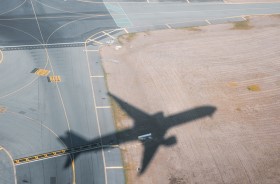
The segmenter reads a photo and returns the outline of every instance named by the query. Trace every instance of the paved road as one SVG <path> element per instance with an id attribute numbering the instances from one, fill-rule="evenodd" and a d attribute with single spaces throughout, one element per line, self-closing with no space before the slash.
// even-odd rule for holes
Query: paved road
<path id="1" fill-rule="evenodd" d="M 11 158 L 15 159 L 62 149 L 79 146 L 103 135 L 114 131 L 112 116 L 102 69 L 98 52 L 99 44 L 109 40 L 120 34 L 151 29 L 162 29 L 198 25 L 204 25 L 232 21 L 243 20 L 242 16 L 250 14 L 261 14 L 280 13 L 280 4 L 275 3 L 263 4 L 223 4 L 222 1 L 201 0 L 177 1 L 169 4 L 161 0 L 137 1 L 138 3 L 127 3 L 123 0 L 111 2 L 84 0 L 79 1 L 67 0 L 62 1 L 54 0 L 3 0 L 0 4 L 0 47 L 3 51 L 3 60 L 0 66 L 0 160 L 0 168 L 6 171 L 0 173 L 0 183 L 44 183 L 48 184 L 73 183 L 124 183 L 124 178 L 119 148 L 97 151 L 89 151 L 79 155 L 72 155 L 73 163 L 65 167 L 69 155 L 13 166 Z M 51 71 L 49 75 L 61 75 L 62 82 L 57 83 L 48 82 L 47 77 L 39 77 L 33 72 L 35 68 L 44 68 Z M 62 139 L 68 131 L 81 135 L 83 139 L 72 137 L 68 139 Z M 115 144 L 116 140 L 113 136 L 111 143 Z M 85 41 L 90 37 L 89 42 L 85 45 Z M 104 140 L 103 145 L 110 144 Z"/>

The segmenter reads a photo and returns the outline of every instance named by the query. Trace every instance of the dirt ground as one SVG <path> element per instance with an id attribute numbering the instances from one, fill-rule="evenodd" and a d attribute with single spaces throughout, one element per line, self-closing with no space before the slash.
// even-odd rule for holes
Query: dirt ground
<path id="1" fill-rule="evenodd" d="M 107 76 L 109 91 L 129 103 L 150 114 L 162 111 L 166 117 L 198 106 L 207 105 L 215 106 L 217 110 L 212 118 L 208 117 L 199 119 L 173 128 L 168 131 L 166 137 L 173 135 L 177 137 L 177 144 L 171 147 L 161 146 L 144 174 L 137 177 L 137 167 L 140 167 L 143 149 L 141 144 L 137 141 L 121 144 L 128 183 L 144 184 L 161 184 L 214 183 L 243 183 L 276 184 L 280 183 L 280 35 L 280 16 L 269 16 L 267 17 L 251 17 L 248 22 L 193 28 L 163 30 L 125 35 L 119 38 L 120 44 L 103 47 L 101 51 L 103 63 Z M 130 127 L 134 122 L 115 108 L 117 113 L 115 117 L 119 128 Z"/>
<path id="2" fill-rule="evenodd" d="M 280 2 L 280 0 L 224 0 L 224 2 L 231 3 L 269 3 L 272 2 L 270 3 L 276 2 Z"/>

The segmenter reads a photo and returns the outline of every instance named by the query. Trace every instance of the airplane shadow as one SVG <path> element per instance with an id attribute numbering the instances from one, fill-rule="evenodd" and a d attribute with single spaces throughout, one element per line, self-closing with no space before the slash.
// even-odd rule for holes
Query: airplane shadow
<path id="1" fill-rule="evenodd" d="M 146 170 L 154 157 L 157 151 L 160 146 L 165 146 L 167 147 L 175 145 L 177 142 L 176 136 L 165 137 L 166 132 L 171 128 L 177 126 L 202 118 L 207 117 L 207 116 L 212 117 L 215 112 L 217 108 L 213 106 L 201 106 L 172 115 L 167 117 L 161 112 L 151 115 L 135 107 L 114 95 L 109 93 L 108 95 L 115 101 L 124 112 L 134 120 L 134 127 L 129 128 L 108 134 L 96 139 L 91 140 L 87 140 L 73 131 L 67 132 L 59 138 L 64 142 L 69 143 L 69 139 L 75 139 L 75 142 L 79 142 L 79 145 L 96 145 L 100 144 L 101 140 L 103 145 L 117 144 L 121 144 L 126 142 L 135 141 L 140 141 L 144 147 L 141 166 L 139 170 L 139 175 L 143 174 Z M 84 150 L 87 151 L 91 151 L 96 150 L 106 149 L 110 148 L 105 146 L 100 145 L 99 148 L 97 145 L 96 149 L 90 150 Z M 69 158 L 65 164 L 65 167 L 69 167 L 71 163 L 71 158 Z M 75 158 L 85 151 L 82 151 L 74 154 Z M 113 142 L 116 137 L 117 139 L 117 143 Z M 71 146 L 67 147 L 72 149 Z"/>

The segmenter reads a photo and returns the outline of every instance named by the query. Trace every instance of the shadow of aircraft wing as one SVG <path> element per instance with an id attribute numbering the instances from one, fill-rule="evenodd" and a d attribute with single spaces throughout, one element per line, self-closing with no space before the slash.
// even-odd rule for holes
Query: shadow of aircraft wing
<path id="1" fill-rule="evenodd" d="M 119 105 L 132 119 L 133 117 L 134 123 L 140 122 L 143 122 L 151 118 L 151 116 L 137 108 L 133 106 L 132 106 L 121 99 L 117 97 L 110 93 L 108 93 L 109 96 L 113 98 L 115 102 L 117 102 L 118 106 Z"/>
<path id="2" fill-rule="evenodd" d="M 144 148 L 144 150 L 143 154 L 141 167 L 139 173 L 139 175 L 143 174 L 147 168 L 154 156 L 157 151 L 157 150 L 160 145 L 158 142 L 154 142 L 152 141 L 150 142 L 146 142 L 143 144 Z"/>
<path id="3" fill-rule="evenodd" d="M 213 106 L 202 106 L 200 107 L 199 107 L 189 110 L 173 115 L 170 116 L 165 119 L 165 126 L 167 129 L 171 127 L 175 126 L 191 121 L 208 116 L 212 117 L 217 108 Z"/>

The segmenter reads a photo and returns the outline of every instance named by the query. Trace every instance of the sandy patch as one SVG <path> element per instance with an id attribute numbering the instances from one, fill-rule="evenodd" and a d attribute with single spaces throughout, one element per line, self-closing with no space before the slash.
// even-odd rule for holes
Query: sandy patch
<path id="1" fill-rule="evenodd" d="M 143 149 L 139 141 L 131 142 L 121 145 L 124 155 L 128 183 L 147 184 L 224 183 L 280 183 L 280 49 L 280 39 L 279 35 L 280 23 L 278 15 L 267 17 L 252 17 L 244 30 L 235 24 L 215 25 L 193 29 L 166 30 L 135 34 L 121 38 L 122 47 L 116 51 L 115 46 L 104 46 L 101 51 L 103 63 L 107 76 L 109 91 L 134 106 L 150 114 L 161 112 L 168 116 L 202 105 L 211 105 L 217 107 L 217 111 L 212 118 L 202 118 L 173 128 L 168 131 L 166 137 L 176 136 L 178 143 L 171 147 L 161 146 L 144 174 L 137 177 L 137 169 L 140 165 Z M 134 122 L 123 113 L 121 117 L 117 118 L 119 128 L 131 126 Z"/>

